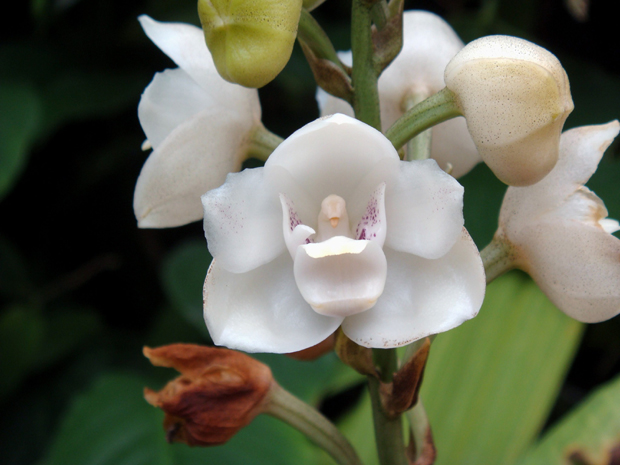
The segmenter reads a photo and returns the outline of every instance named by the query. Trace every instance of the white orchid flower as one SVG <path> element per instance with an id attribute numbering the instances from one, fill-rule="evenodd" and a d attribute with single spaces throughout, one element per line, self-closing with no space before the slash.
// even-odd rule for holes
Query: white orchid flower
<path id="1" fill-rule="evenodd" d="M 134 210 L 140 228 L 156 228 L 177 226 L 200 220 L 202 216 L 200 197 L 203 193 L 222 184 L 227 174 L 239 170 L 246 155 L 252 132 L 261 126 L 261 111 L 257 91 L 226 82 L 218 73 L 206 45 L 202 30 L 194 26 L 178 23 L 160 23 L 142 14 L 139 19 L 147 36 L 180 67 L 157 73 L 142 95 L 138 110 L 140 122 L 147 138 L 147 143 L 154 149 L 143 167 L 137 182 L 134 197 Z"/>
<path id="2" fill-rule="evenodd" d="M 602 201 L 584 185 L 596 170 L 604 152 L 619 132 L 620 124 L 616 121 L 604 125 L 579 127 L 563 133 L 560 140 L 559 159 L 554 169 L 540 182 L 528 187 L 509 187 L 502 205 L 496 239 L 507 246 L 514 266 L 527 272 L 556 306 L 573 318 L 585 322 L 598 322 L 611 318 L 620 312 L 620 240 L 611 234 L 620 229 L 618 222 L 607 218 L 607 211 Z"/>
<path id="3" fill-rule="evenodd" d="M 224 185 L 203 195 L 205 236 L 214 259 L 206 278 L 204 292 L 205 319 L 214 343 L 250 352 L 293 352 L 316 345 L 341 326 L 348 338 L 365 347 L 399 347 L 426 336 L 454 328 L 477 314 L 485 293 L 485 277 L 479 253 L 463 225 L 462 204 L 463 189 L 454 178 L 442 171 L 434 160 L 402 162 L 392 145 L 380 132 L 355 119 L 339 114 L 313 121 L 293 134 L 274 151 L 263 167 L 230 174 Z"/>
<path id="4" fill-rule="evenodd" d="M 470 133 L 484 161 L 499 179 L 509 185 L 524 186 L 536 183 L 551 171 L 558 159 L 559 138 L 566 118 L 574 108 L 567 75 L 558 59 L 549 51 L 530 42 L 516 37 L 496 35 L 484 37 L 471 42 L 452 59 L 445 69 L 445 85 L 456 95 L 457 103 L 466 119 Z"/>
<path id="5" fill-rule="evenodd" d="M 403 46 L 400 53 L 381 75 L 378 82 L 382 127 L 385 131 L 401 116 L 416 97 L 427 97 L 445 88 L 444 71 L 447 64 L 463 47 L 463 43 L 449 25 L 437 15 L 424 11 L 406 11 L 403 15 Z M 449 163 L 452 167 L 451 175 L 458 178 L 468 172 L 482 160 L 470 135 L 464 117 L 458 117 L 432 127 L 431 157 L 436 160 L 442 169 L 446 169 Z M 319 88 L 317 92 L 317 98 L 322 116 L 335 113 L 342 113 L 353 117 L 353 109 L 347 102 L 332 96 Z M 352 65 L 352 52 L 339 52 L 339 56 L 344 63 Z"/>

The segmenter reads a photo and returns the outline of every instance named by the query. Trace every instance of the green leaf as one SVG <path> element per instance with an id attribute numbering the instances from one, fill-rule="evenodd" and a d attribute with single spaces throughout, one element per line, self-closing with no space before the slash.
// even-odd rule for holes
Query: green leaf
<path id="1" fill-rule="evenodd" d="M 185 465 L 208 464 L 243 465 L 254 464 L 285 465 L 291 464 L 308 465 L 316 463 L 317 451 L 302 435 L 275 419 L 261 415 L 224 446 L 205 448 L 191 448 L 182 444 L 170 445 L 166 443 L 162 426 L 163 412 L 149 405 L 142 397 L 143 386 L 150 384 L 145 380 L 134 376 L 119 374 L 107 374 L 97 381 L 93 387 L 74 401 L 61 424 L 47 456 L 41 465 Z"/>
<path id="2" fill-rule="evenodd" d="M 611 464 L 617 462 L 612 460 L 612 453 L 617 460 L 620 449 L 620 383 L 619 376 L 599 389 L 549 431 L 541 440 L 526 456 L 520 465 L 580 465 Z"/>
<path id="3" fill-rule="evenodd" d="M 2 376 L 0 376 L 0 400 L 6 396 L 19 386 L 24 377 L 28 374 L 36 362 L 43 343 L 45 331 L 45 323 L 39 311 L 29 307 L 14 305 L 0 314 L 0 358 L 2 362 Z"/>
<path id="4" fill-rule="evenodd" d="M 169 253 L 162 267 L 161 278 L 164 290 L 173 307 L 191 324 L 203 334 L 208 337 L 208 332 L 203 317 L 203 310 L 202 291 L 205 278 L 208 268 L 212 260 L 207 248 L 206 242 L 201 240 L 193 240 L 177 247 Z"/>
<path id="5" fill-rule="evenodd" d="M 4 82 L 0 84 L 0 201 L 14 185 L 26 164 L 30 150 L 35 141 L 35 137 L 40 129 L 42 112 L 41 103 L 35 89 L 31 85 Z"/>
<path id="6" fill-rule="evenodd" d="M 421 392 L 433 431 L 438 452 L 436 465 L 449 464 L 453 465 L 474 463 L 512 465 L 522 455 L 540 430 L 552 406 L 581 337 L 583 324 L 569 318 L 554 307 L 531 280 L 521 273 L 512 272 L 492 283 L 488 288 L 484 304 L 478 316 L 456 329 L 440 335 L 433 342 Z"/>

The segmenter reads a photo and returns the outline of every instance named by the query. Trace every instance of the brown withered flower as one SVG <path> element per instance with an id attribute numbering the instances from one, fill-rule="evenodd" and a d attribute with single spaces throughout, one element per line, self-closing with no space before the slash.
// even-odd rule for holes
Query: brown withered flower
<path id="1" fill-rule="evenodd" d="M 269 367 L 244 354 L 226 349 L 187 344 L 174 344 L 152 349 L 145 346 L 143 353 L 155 366 L 172 367 L 182 374 L 168 383 L 159 393 L 145 387 L 144 398 L 152 405 L 160 408 L 165 411 L 164 427 L 168 442 L 183 442 L 191 446 L 204 446 L 219 445 L 225 443 L 241 429 L 249 424 L 255 416 L 262 412 L 269 401 L 269 393 L 274 381 Z"/>

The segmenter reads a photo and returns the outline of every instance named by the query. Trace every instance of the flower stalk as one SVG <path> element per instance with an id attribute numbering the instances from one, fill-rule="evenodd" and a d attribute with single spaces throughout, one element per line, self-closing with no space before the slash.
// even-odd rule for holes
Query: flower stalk
<path id="1" fill-rule="evenodd" d="M 515 267 L 513 254 L 510 246 L 507 242 L 496 235 L 493 239 L 480 253 L 484 265 L 487 285 L 495 279 Z"/>
<path id="2" fill-rule="evenodd" d="M 299 399 L 275 383 L 270 390 L 270 398 L 265 410 L 266 413 L 285 422 L 299 431 L 329 454 L 339 465 L 362 465 L 361 460 L 349 442 L 339 430 L 326 418 L 314 408 Z"/>
<path id="3" fill-rule="evenodd" d="M 352 47 L 353 61 L 352 80 L 355 94 L 353 104 L 356 118 L 381 131 L 381 124 L 378 89 L 378 75 L 375 69 L 371 29 L 372 21 L 371 11 L 373 4 L 363 0 L 353 0 L 351 25 L 352 29 Z"/>
<path id="4" fill-rule="evenodd" d="M 371 398 L 376 442 L 380 465 L 407 465 L 406 449 L 404 444 L 402 415 L 391 416 L 387 414 L 382 404 L 380 391 L 381 383 L 389 383 L 392 379 L 398 363 L 395 349 L 374 349 L 373 352 L 375 364 L 378 366 L 381 379 L 378 379 L 373 376 L 368 376 L 369 390 Z"/>
<path id="5" fill-rule="evenodd" d="M 255 158 L 265 162 L 274 149 L 284 140 L 267 129 L 262 124 L 258 124 L 250 135 L 250 140 L 247 152 L 247 158 Z"/>
<path id="6" fill-rule="evenodd" d="M 445 87 L 444 89 L 419 103 L 409 110 L 392 125 L 386 132 L 386 136 L 393 144 L 397 150 L 404 146 L 407 142 L 428 129 L 442 122 L 462 115 L 460 110 L 457 105 L 454 93 Z"/>

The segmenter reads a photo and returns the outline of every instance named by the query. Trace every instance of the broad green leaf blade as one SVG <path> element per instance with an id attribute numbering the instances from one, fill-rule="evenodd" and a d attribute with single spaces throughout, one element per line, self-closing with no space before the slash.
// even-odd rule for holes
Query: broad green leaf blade
<path id="1" fill-rule="evenodd" d="M 421 393 L 432 427 L 438 452 L 436 465 L 481 464 L 513 465 L 531 443 L 542 426 L 554 401 L 581 337 L 583 324 L 569 318 L 554 307 L 531 280 L 521 273 L 513 272 L 499 279 L 488 287 L 484 304 L 478 316 L 460 327 L 438 336 L 432 345 Z"/>
<path id="2" fill-rule="evenodd" d="M 41 103 L 36 91 L 31 85 L 3 82 L 0 85 L 0 200 L 7 194 L 17 180 L 26 164 L 29 152 L 40 130 L 42 111 Z"/>
<path id="3" fill-rule="evenodd" d="M 166 443 L 162 426 L 163 412 L 149 405 L 142 397 L 142 390 L 149 382 L 134 376 L 119 374 L 109 374 L 104 376 L 88 391 L 76 399 L 61 424 L 47 456 L 41 465 L 183 465 L 209 464 L 244 465 L 252 464 L 287 465 L 292 464 L 307 465 L 316 464 L 317 451 L 301 434 L 275 419 L 262 415 L 256 418 L 249 427 L 245 428 L 226 445 L 208 448 L 191 448 L 182 444 L 170 445 Z"/>
<path id="4" fill-rule="evenodd" d="M 208 337 L 208 332 L 203 317 L 203 311 L 202 290 L 206 274 L 212 259 L 208 251 L 206 241 L 200 240 L 193 240 L 177 247 L 168 254 L 162 268 L 161 277 L 164 290 L 169 300 L 177 311 L 191 324 L 203 334 Z"/>
<path id="5" fill-rule="evenodd" d="M 527 455 L 520 465 L 550 465 L 613 464 L 612 453 L 617 461 L 620 444 L 620 377 L 618 377 L 600 388 L 573 411 L 552 428 Z"/>

